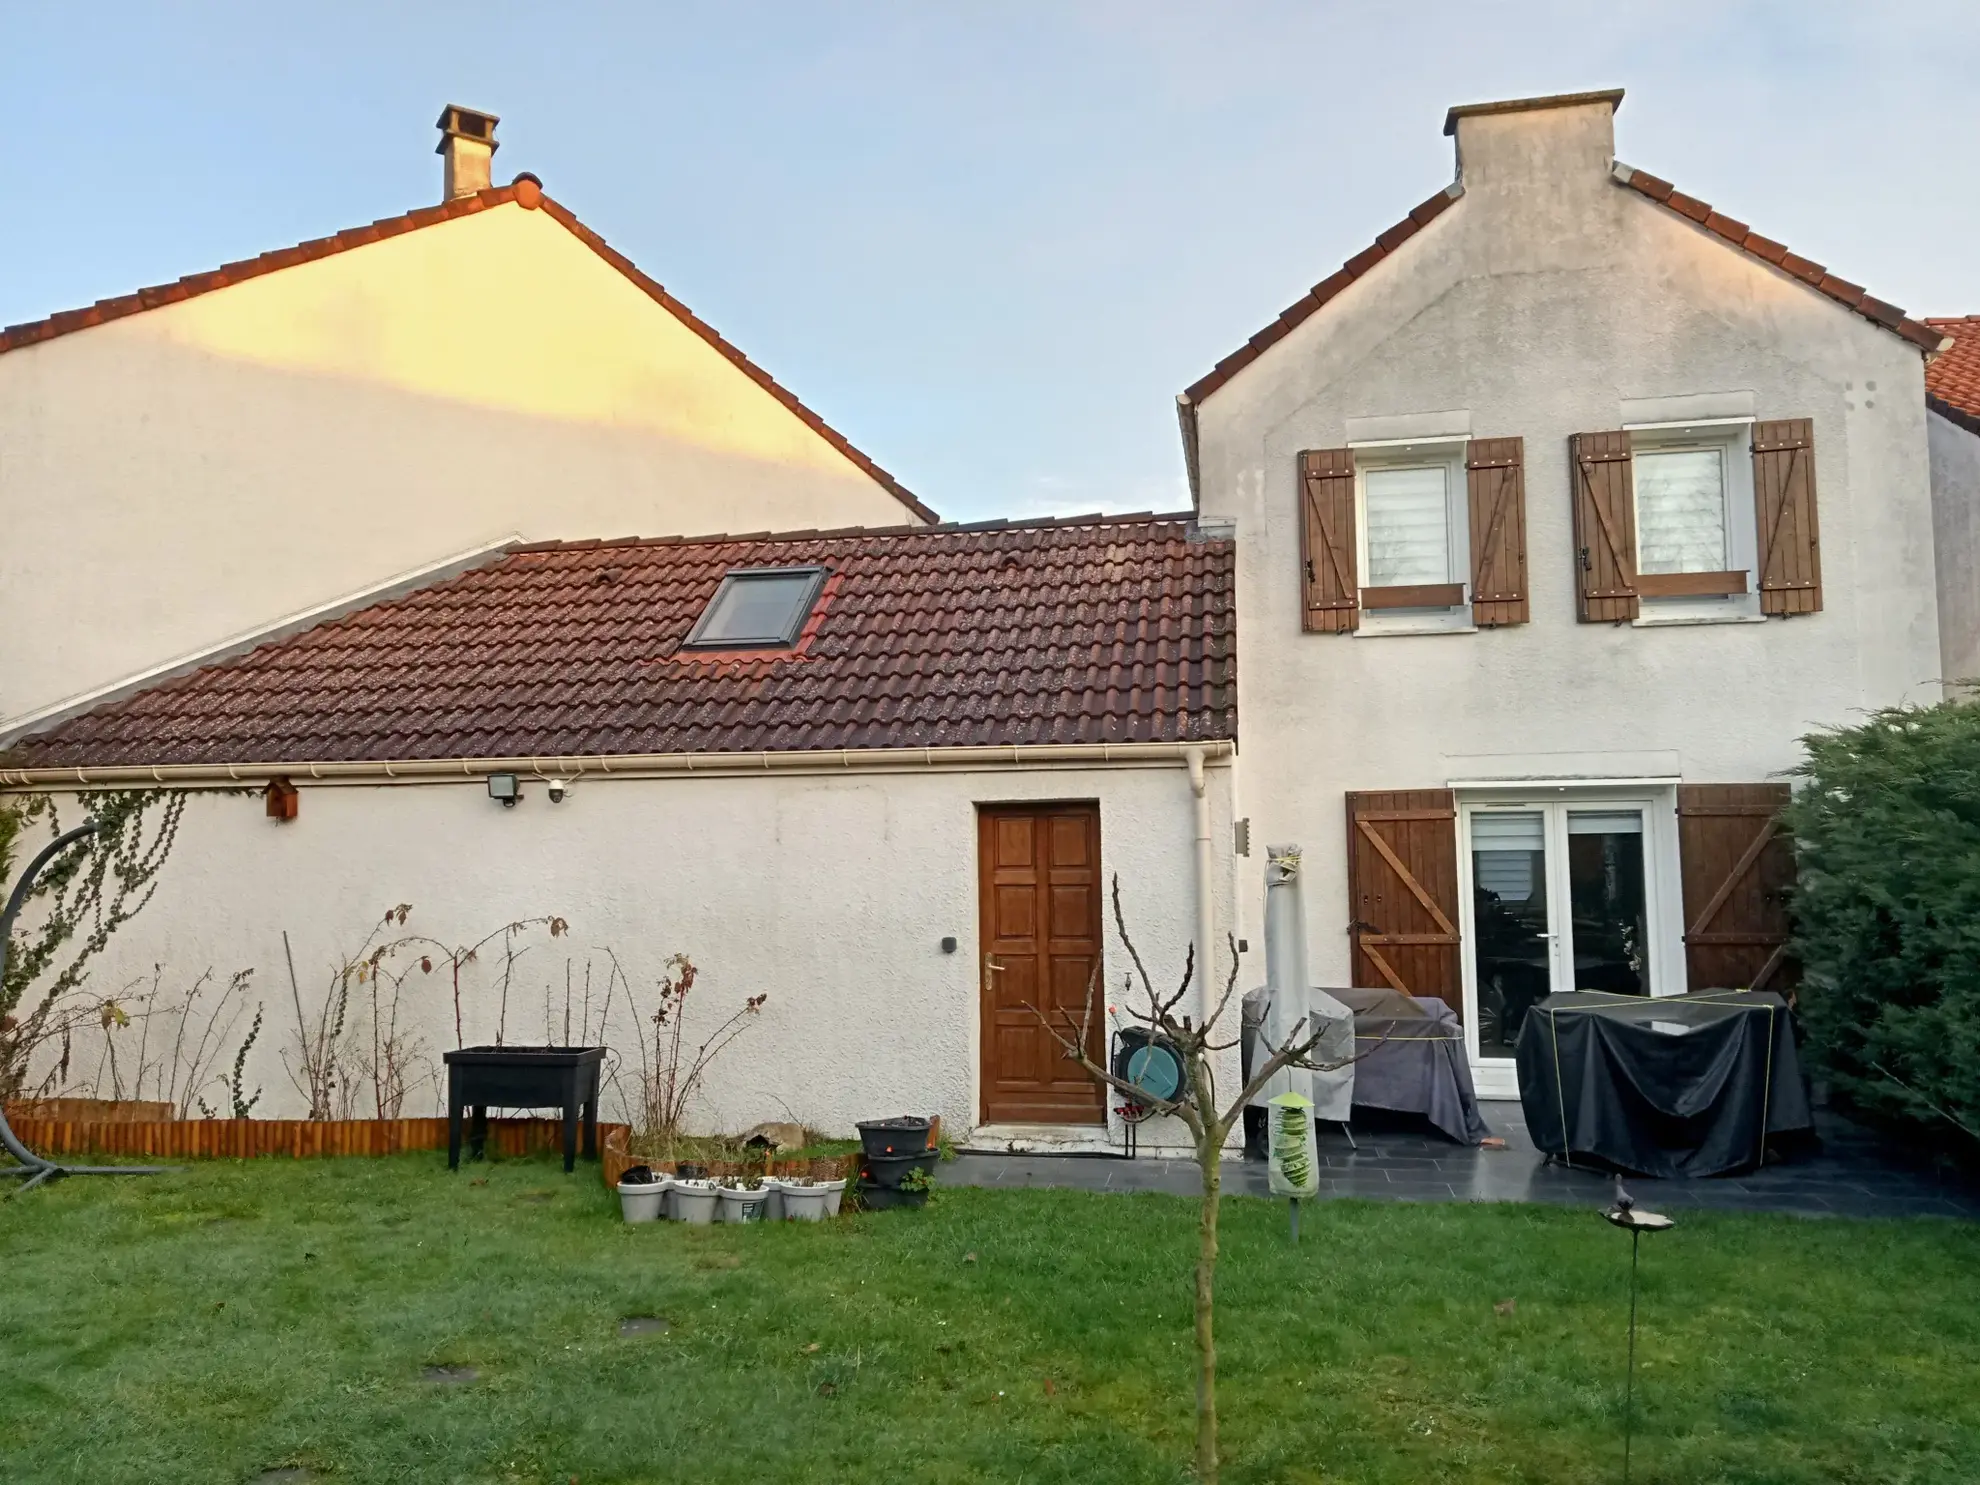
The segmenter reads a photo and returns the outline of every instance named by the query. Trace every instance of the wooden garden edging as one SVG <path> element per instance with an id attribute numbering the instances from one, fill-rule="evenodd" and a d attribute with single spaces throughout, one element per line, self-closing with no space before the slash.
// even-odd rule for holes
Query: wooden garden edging
<path id="1" fill-rule="evenodd" d="M 449 1123 L 445 1117 L 358 1120 L 80 1120 L 11 1115 L 9 1120 L 20 1139 L 34 1152 L 52 1156 L 91 1154 L 171 1159 L 372 1156 L 446 1149 Z M 494 1154 L 509 1156 L 562 1151 L 563 1121 L 549 1118 L 490 1118 L 487 1127 L 487 1148 Z M 609 1186 L 632 1161 L 626 1153 L 631 1131 L 627 1124 L 600 1123 L 600 1171 Z"/>
<path id="2" fill-rule="evenodd" d="M 6 1107 L 7 1118 L 13 1123 L 33 1119 L 85 1122 L 169 1122 L 180 1118 L 175 1105 L 169 1101 L 80 1098 L 48 1098 L 11 1102 Z"/>
<path id="3" fill-rule="evenodd" d="M 139 1120 L 126 1117 L 64 1118 L 43 1116 L 46 1105 L 10 1104 L 7 1117 L 16 1133 L 32 1151 L 51 1156 L 81 1155 L 136 1156 L 158 1159 L 232 1159 L 286 1156 L 293 1158 L 368 1157 L 447 1148 L 449 1122 L 444 1116 L 382 1120 Z M 563 1124 L 556 1118 L 490 1118 L 486 1129 L 489 1152 L 509 1158 L 534 1153 L 562 1153 Z M 615 1187 L 626 1169 L 643 1161 L 630 1153 L 631 1128 L 627 1123 L 599 1123 L 599 1170 L 605 1185 Z M 855 1175 L 857 1155 L 804 1160 L 769 1161 L 771 1171 L 827 1178 Z M 743 1162 L 710 1162 L 711 1175 L 743 1174 Z"/>

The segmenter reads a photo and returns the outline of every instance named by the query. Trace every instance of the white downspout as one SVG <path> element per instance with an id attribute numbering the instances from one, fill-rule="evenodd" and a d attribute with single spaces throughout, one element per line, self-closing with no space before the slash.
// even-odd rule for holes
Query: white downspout
<path id="1" fill-rule="evenodd" d="M 1215 1005 L 1217 947 L 1214 941 L 1213 895 L 1210 819 L 1204 746 L 1190 745 L 1184 749 L 1193 801 L 1196 903 L 1194 940 L 1197 946 L 1196 961 L 1200 991 L 1199 1018 L 1208 1017 Z"/>

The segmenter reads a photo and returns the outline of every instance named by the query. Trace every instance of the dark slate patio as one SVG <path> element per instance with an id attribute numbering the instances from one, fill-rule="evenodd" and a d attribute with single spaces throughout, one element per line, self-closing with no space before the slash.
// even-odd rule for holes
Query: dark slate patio
<path id="1" fill-rule="evenodd" d="M 1518 1102 L 1488 1101 L 1480 1105 L 1494 1133 L 1508 1141 L 1505 1149 L 1463 1148 L 1425 1130 L 1398 1123 L 1355 1125 L 1356 1150 L 1336 1128 L 1321 1126 L 1322 1196 L 1401 1201 L 1508 1201 L 1603 1207 L 1611 1194 L 1611 1178 L 1597 1172 L 1544 1163 L 1527 1131 Z M 1627 1178 L 1644 1206 L 1676 1212 L 1701 1209 L 1857 1217 L 1945 1216 L 1980 1221 L 1980 1189 L 1930 1168 L 1845 1120 L 1818 1114 L 1823 1141 L 1821 1152 L 1744 1176 L 1691 1181 Z M 942 1168 L 939 1178 L 949 1184 L 989 1187 L 1055 1187 L 1100 1191 L 1157 1191 L 1187 1195 L 1199 1190 L 1194 1162 L 1168 1158 L 1127 1160 L 1087 1156 L 964 1154 Z M 1223 1168 L 1223 1188 L 1232 1195 L 1269 1195 L 1263 1162 L 1227 1160 Z"/>

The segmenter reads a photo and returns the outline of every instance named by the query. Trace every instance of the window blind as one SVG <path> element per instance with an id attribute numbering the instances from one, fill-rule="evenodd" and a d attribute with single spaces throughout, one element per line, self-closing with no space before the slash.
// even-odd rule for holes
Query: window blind
<path id="1" fill-rule="evenodd" d="M 1450 581 L 1448 468 L 1369 469 L 1364 476 L 1369 567 L 1365 586 L 1376 587 L 1442 584 Z"/>
<path id="2" fill-rule="evenodd" d="M 1721 571 L 1728 565 L 1727 524 L 1723 455 L 1717 449 L 1660 451 L 1639 450 L 1634 455 L 1639 571 L 1646 574 Z"/>

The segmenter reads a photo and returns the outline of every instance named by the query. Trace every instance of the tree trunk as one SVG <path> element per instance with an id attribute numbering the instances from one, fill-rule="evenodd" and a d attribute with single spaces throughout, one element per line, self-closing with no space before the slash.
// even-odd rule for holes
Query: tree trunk
<path id="1" fill-rule="evenodd" d="M 1216 1395 L 1216 1359 L 1214 1335 L 1214 1276 L 1218 1253 L 1218 1222 L 1221 1178 L 1220 1161 L 1225 1129 L 1214 1121 L 1206 1125 L 1197 1148 L 1202 1181 L 1195 1305 L 1195 1335 L 1198 1355 L 1196 1473 L 1200 1485 L 1217 1485 L 1218 1467 Z"/>

